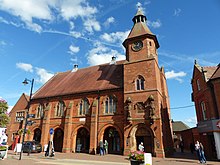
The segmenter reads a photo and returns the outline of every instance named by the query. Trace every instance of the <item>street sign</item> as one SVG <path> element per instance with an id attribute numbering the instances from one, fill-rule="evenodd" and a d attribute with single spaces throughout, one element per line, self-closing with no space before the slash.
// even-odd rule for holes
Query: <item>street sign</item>
<path id="1" fill-rule="evenodd" d="M 35 114 L 28 114 L 28 118 L 35 118 Z"/>
<path id="2" fill-rule="evenodd" d="M 27 121 L 27 125 L 30 126 L 35 123 L 37 122 L 33 121 Z"/>
<path id="3" fill-rule="evenodd" d="M 54 129 L 52 128 L 50 128 L 49 132 L 51 136 L 54 132 Z"/>

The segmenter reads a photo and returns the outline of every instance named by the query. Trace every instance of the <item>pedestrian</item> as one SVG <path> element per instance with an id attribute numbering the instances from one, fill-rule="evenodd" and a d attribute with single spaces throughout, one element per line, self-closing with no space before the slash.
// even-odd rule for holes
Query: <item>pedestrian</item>
<path id="1" fill-rule="evenodd" d="M 107 140 L 105 140 L 104 147 L 105 154 L 108 154 L 108 144 Z"/>
<path id="2" fill-rule="evenodd" d="M 194 144 L 192 143 L 190 143 L 190 150 L 193 155 L 195 149 L 194 147 Z"/>
<path id="3" fill-rule="evenodd" d="M 180 146 L 182 154 L 184 151 L 184 142 L 182 141 L 180 141 Z"/>
<path id="4" fill-rule="evenodd" d="M 104 155 L 104 145 L 102 140 L 101 139 L 99 143 L 100 151 L 100 156 L 103 155 Z"/>
<path id="5" fill-rule="evenodd" d="M 201 158 L 201 154 L 200 145 L 199 141 L 196 141 L 195 146 L 195 150 L 197 154 L 198 160 L 199 158 L 199 163 L 202 163 Z"/>
<path id="6" fill-rule="evenodd" d="M 201 163 L 206 163 L 206 160 L 204 152 L 204 147 L 200 141 L 200 145 L 199 143 L 200 147 L 200 151 L 201 157 Z"/>
<path id="7" fill-rule="evenodd" d="M 44 147 L 45 157 L 47 157 L 49 155 L 48 144 L 45 144 Z"/>
<path id="8" fill-rule="evenodd" d="M 144 152 L 144 149 L 143 142 L 141 142 L 138 147 L 139 151 L 140 151 Z"/>

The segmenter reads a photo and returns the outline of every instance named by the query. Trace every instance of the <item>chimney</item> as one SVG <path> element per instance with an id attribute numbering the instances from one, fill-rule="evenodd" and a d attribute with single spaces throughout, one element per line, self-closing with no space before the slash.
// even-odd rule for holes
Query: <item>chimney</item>
<path id="1" fill-rule="evenodd" d="M 76 64 L 74 64 L 74 68 L 73 68 L 72 72 L 76 72 L 78 69 L 78 65 Z"/>
<path id="2" fill-rule="evenodd" d="M 112 66 L 112 64 L 116 64 L 116 57 L 114 56 L 112 56 L 112 59 L 110 63 Z"/>

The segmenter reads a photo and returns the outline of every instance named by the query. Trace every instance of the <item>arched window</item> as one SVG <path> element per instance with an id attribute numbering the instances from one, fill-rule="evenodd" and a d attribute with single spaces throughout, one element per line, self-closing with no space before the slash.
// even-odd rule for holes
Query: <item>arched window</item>
<path id="1" fill-rule="evenodd" d="M 106 98 L 105 103 L 105 114 L 111 114 L 116 112 L 117 106 L 117 101 L 116 97 L 112 96 L 110 96 Z"/>
<path id="2" fill-rule="evenodd" d="M 55 116 L 60 117 L 62 117 L 64 113 L 64 111 L 65 105 L 63 101 L 59 101 L 56 107 Z"/>
<path id="3" fill-rule="evenodd" d="M 82 99 L 79 105 L 79 115 L 83 115 L 88 114 L 89 110 L 89 102 L 87 98 L 83 98 L 85 99 Z"/>
<path id="4" fill-rule="evenodd" d="M 36 118 L 43 118 L 44 116 L 44 108 L 42 104 L 39 104 L 37 108 L 37 111 Z"/>
<path id="5" fill-rule="evenodd" d="M 145 81 L 143 77 L 142 76 L 138 76 L 138 78 L 136 80 L 136 90 L 144 90 L 144 81 Z"/>

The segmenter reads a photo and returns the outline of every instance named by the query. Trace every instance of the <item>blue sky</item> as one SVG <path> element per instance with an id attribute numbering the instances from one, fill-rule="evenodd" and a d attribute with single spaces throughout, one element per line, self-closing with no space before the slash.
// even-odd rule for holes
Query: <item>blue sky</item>
<path id="1" fill-rule="evenodd" d="M 118 61 L 126 57 L 122 43 L 127 36 L 133 25 L 132 19 L 137 11 L 137 6 L 141 6 L 148 20 L 148 25 L 152 32 L 157 35 L 160 46 L 158 50 L 160 66 L 164 66 L 166 74 L 171 106 L 171 118 L 175 121 L 182 121 L 191 127 L 196 126 L 196 117 L 194 104 L 191 100 L 191 78 L 195 58 L 201 66 L 216 66 L 220 61 L 220 51 L 219 47 L 220 39 L 220 1 L 216 0 L 192 0 L 179 1 L 171 0 L 167 1 L 151 0 L 90 0 L 23 0 L 18 2 L 15 0 L 0 0 L 0 67 L 1 71 L 0 90 L 0 96 L 7 101 L 11 108 L 23 93 L 29 94 L 30 86 L 23 86 L 22 82 L 26 78 L 35 79 L 34 92 L 38 89 L 54 74 L 58 72 L 64 72 L 68 70 L 72 70 L 74 64 L 78 64 L 80 69 L 82 68 L 103 63 L 110 62 L 112 55 L 116 55 Z"/>

